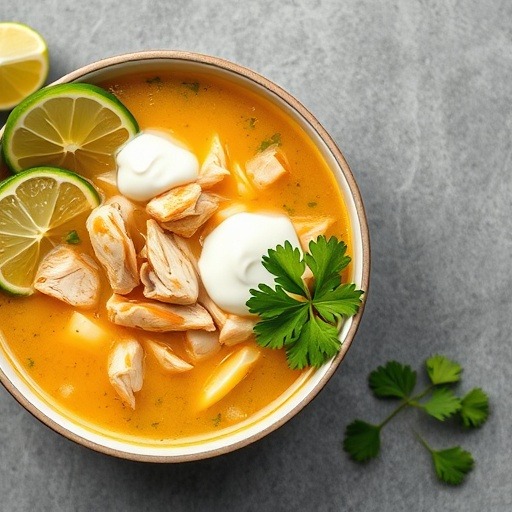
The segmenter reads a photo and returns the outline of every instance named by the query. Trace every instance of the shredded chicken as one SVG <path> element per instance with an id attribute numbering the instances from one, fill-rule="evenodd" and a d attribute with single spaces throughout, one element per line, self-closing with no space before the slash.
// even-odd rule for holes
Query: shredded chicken
<path id="1" fill-rule="evenodd" d="M 201 305 L 209 312 L 219 330 L 224 326 L 228 315 L 220 308 L 217 305 L 210 297 L 207 292 L 199 276 L 199 269 L 197 260 L 190 247 L 188 241 L 184 238 L 175 235 L 174 240 L 191 263 L 198 279 L 199 291 L 197 302 Z"/>
<path id="2" fill-rule="evenodd" d="M 122 215 L 122 207 L 117 203 L 101 205 L 92 211 L 87 220 L 86 224 L 90 237 L 92 246 L 96 256 L 104 268 L 113 291 L 120 294 L 126 294 L 139 284 L 139 276 L 137 266 L 135 247 L 132 240 L 128 234 L 125 221 Z"/>
<path id="3" fill-rule="evenodd" d="M 334 219 L 331 217 L 323 217 L 319 219 L 318 217 L 294 217 L 291 219 L 300 241 L 303 250 L 308 251 L 310 241 L 318 239 L 317 237 L 326 233 L 328 228 L 334 223 Z"/>
<path id="4" fill-rule="evenodd" d="M 146 249 L 148 262 L 142 264 L 140 273 L 144 288 L 143 294 L 148 298 L 175 304 L 192 304 L 196 302 L 198 297 L 198 279 L 193 265 L 185 254 L 175 242 L 175 236 L 171 233 L 166 233 L 161 229 L 156 221 L 149 219 L 147 223 Z"/>
<path id="5" fill-rule="evenodd" d="M 100 293 L 100 283 L 99 268 L 91 257 L 83 253 L 79 253 L 67 245 L 58 245 L 45 256 L 40 264 L 35 277 L 34 288 L 40 292 L 58 299 L 78 308 L 91 309 L 97 305 Z"/>
<path id="6" fill-rule="evenodd" d="M 231 346 L 245 341 L 253 335 L 253 329 L 257 322 L 257 318 L 237 316 L 239 315 L 228 314 L 224 325 L 221 329 L 219 338 L 219 342 L 228 346 Z"/>
<path id="7" fill-rule="evenodd" d="M 217 134 L 213 138 L 209 152 L 200 169 L 199 176 L 197 182 L 203 190 L 209 189 L 210 188 L 224 179 L 224 177 L 230 174 L 229 170 L 227 169 L 226 156 L 224 149 Z"/>
<path id="8" fill-rule="evenodd" d="M 287 173 L 285 157 L 280 151 L 277 144 L 273 144 L 246 162 L 246 170 L 247 174 L 251 179 L 254 185 L 259 189 L 264 189 L 276 182 L 280 178 Z"/>
<path id="9" fill-rule="evenodd" d="M 128 339 L 116 343 L 109 356 L 108 369 L 109 380 L 121 399 L 133 409 L 135 409 L 135 399 L 134 392 L 140 391 L 143 384 L 144 362 L 144 354 L 141 344 L 134 339 Z"/>
<path id="10" fill-rule="evenodd" d="M 218 208 L 220 200 L 219 196 L 205 192 L 202 192 L 197 202 L 192 215 L 175 221 L 162 223 L 162 226 L 166 229 L 181 236 L 188 238 L 192 236 L 215 212 Z"/>
<path id="11" fill-rule="evenodd" d="M 219 340 L 219 334 L 217 331 L 209 332 L 202 330 L 195 330 L 193 331 L 187 331 L 185 335 L 185 346 L 187 353 L 191 359 L 197 362 L 208 358 L 220 351 L 221 347 Z"/>
<path id="12" fill-rule="evenodd" d="M 150 339 L 144 339 L 145 344 L 152 353 L 163 370 L 168 373 L 180 373 L 191 370 L 195 367 L 179 357 L 174 353 L 169 345 Z"/>
<path id="13" fill-rule="evenodd" d="M 120 195 L 116 195 L 106 200 L 104 204 L 107 205 L 113 205 L 119 210 L 127 228 L 134 224 L 134 219 L 135 205 L 128 199 L 124 196 Z"/>
<path id="14" fill-rule="evenodd" d="M 218 329 L 222 329 L 227 319 L 227 315 L 211 298 L 208 294 L 203 284 L 200 282 L 199 288 L 198 303 L 202 305 L 209 313 L 213 319 Z"/>
<path id="15" fill-rule="evenodd" d="M 183 305 L 164 304 L 147 301 L 131 300 L 119 295 L 115 294 L 108 301 L 106 305 L 109 320 L 116 324 L 154 332 L 183 331 L 198 329 L 209 331 L 215 330 L 215 326 L 209 313 L 201 306 L 197 304 L 187 306 Z"/>
<path id="16" fill-rule="evenodd" d="M 146 207 L 146 211 L 154 218 L 161 222 L 175 221 L 195 214 L 195 208 L 198 200 L 201 194 L 201 186 L 195 182 L 189 184 L 176 187 L 150 200 Z"/>

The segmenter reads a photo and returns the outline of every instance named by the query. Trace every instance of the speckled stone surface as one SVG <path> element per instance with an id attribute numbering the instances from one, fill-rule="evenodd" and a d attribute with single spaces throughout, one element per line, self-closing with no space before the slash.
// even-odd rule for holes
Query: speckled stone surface
<path id="1" fill-rule="evenodd" d="M 505 1 L 410 0 L 382 2 L 377 0 L 247 1 L 221 0 L 87 2 L 81 1 L 0 2 L 0 19 L 22 21 L 39 30 L 47 39 L 51 54 L 51 80 L 99 58 L 142 49 L 181 49 L 216 55 L 252 68 L 290 91 L 309 108 L 332 135 L 348 159 L 365 200 L 372 240 L 372 281 L 366 312 L 355 342 L 337 373 L 314 401 L 292 421 L 256 444 L 217 459 L 178 465 L 158 465 L 129 462 L 97 454 L 60 437 L 23 410 L 5 390 L 0 388 L 0 509 L 4 511 L 84 511 L 98 510 L 247 511 L 480 511 L 503 512 L 512 510 L 511 426 L 512 422 L 511 266 L 512 244 L 512 3 Z M 465 434 L 453 425 L 440 425 L 411 410 L 384 430 L 382 456 L 364 467 L 350 461 L 341 449 L 344 427 L 356 417 L 378 422 L 392 407 L 370 396 L 366 379 L 370 370 L 392 358 L 417 366 L 435 351 L 460 360 L 465 370 L 460 392 L 482 385 L 491 396 L 492 416 L 481 430 Z M 420 430 L 437 448 L 460 444 L 473 452 L 477 465 L 463 486 L 451 489 L 436 481 L 426 453 L 411 432 Z"/>

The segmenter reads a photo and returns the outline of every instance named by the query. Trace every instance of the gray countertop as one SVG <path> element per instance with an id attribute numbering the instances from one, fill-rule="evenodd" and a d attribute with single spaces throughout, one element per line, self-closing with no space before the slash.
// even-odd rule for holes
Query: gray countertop
<path id="1" fill-rule="evenodd" d="M 252 68 L 290 91 L 318 118 L 344 152 L 362 192 L 369 220 L 372 246 L 371 291 L 362 324 L 345 361 L 318 397 L 288 424 L 257 443 L 233 453 L 213 459 L 177 465 L 135 463 L 98 454 L 60 437 L 23 410 L 2 387 L 0 391 L 0 509 L 7 511 L 173 510 L 428 511 L 512 511 L 511 425 L 512 421 L 511 263 L 512 243 L 512 2 L 502 1 L 375 0 L 249 1 L 221 0 L 86 2 L 40 0 L 36 2 L 0 2 L 0 19 L 24 22 L 39 30 L 47 40 L 51 55 L 50 81 L 99 58 L 146 49 L 180 49 L 215 55 Z M 395 358 L 419 369 L 427 356 L 438 352 L 458 360 L 465 368 L 461 392 L 480 385 L 490 394 L 492 415 L 483 429 L 467 433 L 452 425 L 441 425 L 411 410 L 384 429 L 381 456 L 364 467 L 350 461 L 341 448 L 345 426 L 356 417 L 378 422 L 393 406 L 370 396 L 366 377 L 373 368 Z M 437 448 L 460 444 L 473 453 L 477 464 L 462 487 L 450 488 L 437 482 L 427 455 L 411 431 L 421 431 Z"/>

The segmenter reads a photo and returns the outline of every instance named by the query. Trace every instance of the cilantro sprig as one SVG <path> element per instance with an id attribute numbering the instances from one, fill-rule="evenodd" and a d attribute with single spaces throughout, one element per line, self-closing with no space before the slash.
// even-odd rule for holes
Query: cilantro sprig
<path id="1" fill-rule="evenodd" d="M 341 283 L 341 273 L 352 259 L 346 254 L 347 248 L 346 244 L 334 237 L 319 236 L 316 241 L 311 241 L 309 245 L 309 253 L 303 254 L 288 242 L 269 250 L 267 255 L 263 256 L 263 265 L 275 278 L 275 289 L 265 284 L 260 284 L 257 290 L 250 289 L 251 297 L 247 302 L 250 312 L 261 316 L 254 329 L 257 341 L 261 346 L 276 349 L 285 348 L 289 366 L 294 369 L 301 369 L 307 366 L 319 367 L 339 352 L 341 345 L 338 336 L 339 327 L 343 319 L 355 315 L 359 308 L 363 291 L 357 290 L 355 284 Z M 304 277 L 307 268 L 313 277 L 308 283 Z"/>
<path id="2" fill-rule="evenodd" d="M 417 374 L 410 366 L 393 361 L 388 362 L 385 366 L 380 366 L 369 374 L 369 385 L 374 395 L 378 398 L 401 400 L 400 404 L 380 423 L 376 425 L 357 419 L 346 427 L 343 447 L 350 457 L 359 462 L 364 462 L 379 455 L 381 442 L 380 433 L 383 427 L 405 408 L 414 407 L 442 422 L 450 418 L 458 417 L 460 422 L 467 428 L 480 427 L 487 420 L 489 413 L 489 399 L 482 389 L 474 388 L 461 398 L 455 395 L 450 386 L 460 381 L 462 368 L 458 363 L 440 355 L 435 355 L 426 360 L 425 366 L 430 383 L 421 393 L 413 394 L 416 386 Z M 416 434 L 421 443 L 430 452 L 437 477 L 446 484 L 455 485 L 461 484 L 465 476 L 475 466 L 472 455 L 458 446 L 435 451 L 420 435 Z"/>

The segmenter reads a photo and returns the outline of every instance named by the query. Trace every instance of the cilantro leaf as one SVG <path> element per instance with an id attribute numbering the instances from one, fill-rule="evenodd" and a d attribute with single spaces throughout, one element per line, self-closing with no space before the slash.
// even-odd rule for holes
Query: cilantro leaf
<path id="1" fill-rule="evenodd" d="M 451 485 L 458 485 L 462 483 L 466 474 L 471 471 L 474 465 L 474 460 L 471 454 L 460 447 L 454 447 L 442 450 L 430 450 L 431 455 L 433 460 L 436 473 L 439 479 L 444 482 Z"/>
<path id="2" fill-rule="evenodd" d="M 427 412 L 427 413 L 440 421 L 443 421 L 460 410 L 461 406 L 461 402 L 459 398 L 455 396 L 453 392 L 449 389 L 444 387 L 434 389 L 430 398 L 428 401 L 419 406 Z"/>
<path id="3" fill-rule="evenodd" d="M 319 367 L 332 357 L 337 354 L 341 346 L 338 336 L 338 331 L 337 327 L 325 322 L 320 318 L 313 315 L 309 319 L 303 326 L 297 339 L 287 350 L 287 355 L 289 366 L 293 369 L 302 369 L 307 366 Z"/>
<path id="4" fill-rule="evenodd" d="M 437 385 L 441 384 L 454 383 L 459 381 L 462 368 L 457 362 L 452 361 L 445 357 L 440 355 L 434 355 L 427 360 L 426 363 L 427 372 L 432 383 L 432 384 Z"/>
<path id="5" fill-rule="evenodd" d="M 286 345 L 289 345 L 297 340 L 308 317 L 308 309 L 303 303 L 300 309 L 291 309 L 271 318 L 265 318 L 258 322 L 254 328 L 256 336 L 257 343 L 261 346 L 275 349 L 279 349 Z"/>
<path id="6" fill-rule="evenodd" d="M 305 263 L 301 256 L 301 251 L 297 248 L 293 248 L 289 241 L 285 241 L 284 246 L 279 245 L 274 249 L 269 249 L 268 255 L 263 256 L 263 264 L 266 269 L 276 277 L 275 282 L 286 290 L 291 293 L 302 295 L 308 295 L 302 276 L 305 270 Z"/>
<path id="7" fill-rule="evenodd" d="M 332 236 L 328 241 L 325 236 L 319 236 L 316 241 L 311 241 L 309 245 L 309 254 L 304 255 L 305 262 L 312 271 L 314 278 L 314 295 L 321 295 L 334 289 L 341 284 L 341 278 L 340 273 L 351 261 L 350 257 L 345 255 L 347 248 L 345 243 Z"/>
<path id="8" fill-rule="evenodd" d="M 368 460 L 377 456 L 380 450 L 380 427 L 357 419 L 346 427 L 345 435 L 343 445 L 344 450 L 348 453 L 351 458 L 359 462 L 363 462 Z"/>
<path id="9" fill-rule="evenodd" d="M 384 367 L 380 366 L 369 374 L 369 385 L 375 395 L 380 398 L 386 398 L 390 397 L 403 399 L 409 397 L 415 387 L 417 375 L 408 365 L 403 365 L 395 361 L 390 361 Z"/>
<path id="10" fill-rule="evenodd" d="M 304 307 L 307 303 L 301 302 L 294 298 L 289 296 L 280 286 L 276 286 L 275 290 L 265 284 L 260 284 L 258 290 L 251 289 L 250 292 L 252 296 L 246 303 L 251 313 L 257 313 L 263 318 L 272 318 L 281 314 L 289 310 L 293 310 Z"/>
<path id="11" fill-rule="evenodd" d="M 333 323 L 339 321 L 341 317 L 350 317 L 356 314 L 360 306 L 362 291 L 355 288 L 355 284 L 342 284 L 337 288 L 325 293 L 318 298 L 315 296 L 313 303 L 315 308 L 325 321 Z"/>
<path id="12" fill-rule="evenodd" d="M 464 426 L 476 428 L 481 426 L 487 420 L 489 413 L 489 404 L 488 397 L 484 391 L 480 388 L 474 388 L 463 397 L 461 401 L 461 408 L 459 413 Z"/>
<path id="13" fill-rule="evenodd" d="M 341 345 L 338 335 L 339 324 L 343 318 L 356 314 L 360 306 L 362 291 L 356 289 L 355 284 L 342 284 L 340 273 L 350 260 L 345 254 L 347 248 L 345 244 L 332 236 L 328 241 L 321 235 L 316 242 L 310 242 L 311 254 L 305 254 L 303 259 L 300 249 L 293 247 L 289 241 L 273 249 L 269 249 L 262 262 L 266 270 L 275 276 L 275 289 L 265 284 L 259 284 L 257 289 L 250 289 L 251 296 L 247 302 L 250 313 L 260 315 L 260 320 L 255 327 L 256 341 L 262 346 L 272 348 L 286 348 L 288 363 L 291 368 L 301 369 L 307 366 L 319 367 L 339 352 Z M 303 278 L 307 262 L 314 276 L 315 284 L 311 292 Z"/>

